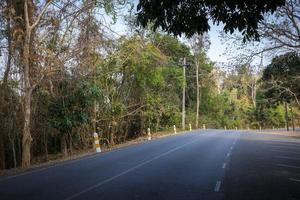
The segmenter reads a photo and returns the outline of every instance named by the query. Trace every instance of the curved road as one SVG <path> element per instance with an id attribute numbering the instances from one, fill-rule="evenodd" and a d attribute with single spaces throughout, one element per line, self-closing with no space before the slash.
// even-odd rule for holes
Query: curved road
<path id="1" fill-rule="evenodd" d="M 241 178 L 250 171 L 260 167 L 259 162 L 254 160 L 266 154 L 262 159 L 269 160 L 272 154 L 280 156 L 276 150 L 270 151 L 269 145 L 273 144 L 278 146 L 277 150 L 287 153 L 288 149 L 281 149 L 277 142 L 287 141 L 295 150 L 299 150 L 299 154 L 287 155 L 282 155 L 274 166 L 288 170 L 294 170 L 294 174 L 289 177 L 281 177 L 294 187 L 300 186 L 297 181 L 300 180 L 300 164 L 297 160 L 300 156 L 299 139 L 293 139 L 277 136 L 266 136 L 261 134 L 235 131 L 209 130 L 199 130 L 158 139 L 135 145 L 73 161 L 65 162 L 55 166 L 31 171 L 17 176 L 0 178 L 0 199 L 53 199 L 57 200 L 82 199 L 96 199 L 107 200 L 111 199 L 130 200 L 140 199 L 145 200 L 162 199 L 166 200 L 187 199 L 195 200 L 244 199 L 246 193 L 252 194 L 252 199 L 264 199 L 252 192 L 238 186 L 243 184 L 246 188 L 251 187 L 249 180 L 255 185 L 257 180 L 251 176 L 245 179 Z M 299 193 L 292 194 L 288 191 L 280 191 L 283 196 L 288 192 L 291 198 L 298 197 Z M 292 158 L 295 163 L 285 163 L 284 157 Z M 263 180 L 269 180 L 267 174 Z"/>

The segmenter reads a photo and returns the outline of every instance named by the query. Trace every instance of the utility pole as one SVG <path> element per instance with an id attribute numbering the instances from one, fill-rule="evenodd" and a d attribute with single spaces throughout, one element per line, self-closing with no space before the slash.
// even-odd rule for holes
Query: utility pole
<path id="1" fill-rule="evenodd" d="M 199 62 L 197 61 L 195 62 L 196 66 L 196 80 L 197 92 L 197 96 L 196 100 L 197 98 L 196 107 L 196 128 L 198 128 L 199 114 L 200 98 L 199 94 L 200 94 L 199 76 Z"/>
<path id="2" fill-rule="evenodd" d="M 185 130 L 185 93 L 186 87 L 185 89 L 186 85 L 185 87 L 186 81 L 186 59 L 184 56 L 183 63 L 183 83 L 182 98 L 182 129 Z"/>

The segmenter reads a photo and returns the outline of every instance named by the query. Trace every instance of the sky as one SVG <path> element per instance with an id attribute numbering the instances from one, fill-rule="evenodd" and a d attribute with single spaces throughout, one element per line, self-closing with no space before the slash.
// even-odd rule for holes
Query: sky
<path id="1" fill-rule="evenodd" d="M 229 56 L 223 55 L 225 52 L 225 46 L 221 41 L 220 35 L 219 32 L 222 31 L 223 27 L 222 25 L 219 26 L 210 24 L 211 28 L 209 32 L 208 33 L 210 40 L 211 44 L 209 49 L 207 53 L 208 58 L 212 61 L 215 62 L 226 62 Z M 112 29 L 120 35 L 125 35 L 126 33 L 126 27 L 122 18 L 119 18 L 115 25 L 111 25 Z"/>
<path id="2" fill-rule="evenodd" d="M 222 44 L 219 32 L 222 31 L 223 27 L 224 26 L 211 25 L 211 28 L 208 34 L 210 38 L 210 42 L 211 42 L 210 48 L 207 53 L 207 54 L 211 61 L 216 62 L 226 62 L 228 58 L 226 55 L 222 55 L 225 53 L 225 46 L 226 45 Z"/>

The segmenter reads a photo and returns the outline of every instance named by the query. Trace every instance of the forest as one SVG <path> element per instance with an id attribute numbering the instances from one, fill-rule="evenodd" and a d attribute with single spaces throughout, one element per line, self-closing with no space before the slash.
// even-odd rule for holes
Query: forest
<path id="1" fill-rule="evenodd" d="M 204 123 L 206 128 L 223 129 L 273 129 L 284 128 L 291 131 L 300 126 L 300 3 L 296 0 L 290 0 L 260 21 L 258 28 L 259 40 L 249 41 L 239 34 L 223 34 L 225 43 L 239 47 L 239 52 L 227 52 L 235 57 L 231 63 L 214 63 L 206 56 L 210 45 L 209 33 L 196 34 L 182 39 L 154 26 L 150 23 L 141 27 L 136 23 L 135 6 L 131 1 L 83 0 L 40 1 L 30 0 L 3 0 L 0 7 L 0 170 L 22 167 L 26 168 L 33 164 L 45 162 L 55 158 L 64 157 L 89 151 L 94 148 L 93 132 L 99 133 L 101 147 L 113 146 L 146 135 L 149 127 L 152 133 L 172 131 L 174 125 L 180 130 L 188 130 L 191 123 L 193 129 L 202 128 Z M 126 34 L 120 34 L 111 26 L 121 20 L 126 29 Z"/>

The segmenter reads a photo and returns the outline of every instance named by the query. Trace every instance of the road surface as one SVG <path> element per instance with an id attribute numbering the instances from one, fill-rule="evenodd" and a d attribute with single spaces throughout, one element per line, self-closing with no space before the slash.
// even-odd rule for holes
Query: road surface
<path id="1" fill-rule="evenodd" d="M 179 199 L 200 200 L 242 199 L 300 199 L 300 139 L 231 130 L 200 130 L 187 133 L 175 135 L 135 145 L 73 161 L 65 162 L 55 166 L 31 171 L 12 177 L 0 177 L 0 199 L 31 199 L 54 199 L 71 200 L 69 199 L 130 200 L 140 199 L 145 200 L 175 200 Z"/>

